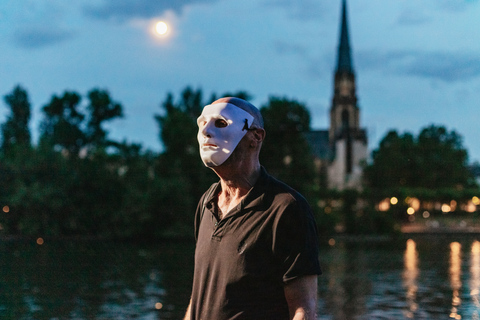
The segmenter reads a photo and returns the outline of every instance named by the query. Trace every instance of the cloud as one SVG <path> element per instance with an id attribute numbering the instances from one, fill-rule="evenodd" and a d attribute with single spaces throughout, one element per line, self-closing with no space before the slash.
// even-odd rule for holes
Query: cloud
<path id="1" fill-rule="evenodd" d="M 304 0 L 300 1 L 290 0 L 266 0 L 265 5 L 269 6 L 278 7 L 282 7 L 286 9 L 290 16 L 296 19 L 305 20 L 315 20 L 321 18 L 325 15 L 330 14 L 332 10 L 331 4 L 327 2 L 312 0 Z"/>
<path id="2" fill-rule="evenodd" d="M 129 20 L 135 18 L 151 18 L 162 14 L 166 11 L 170 10 L 180 14 L 186 5 L 205 3 L 213 3 L 220 0 L 132 0 L 103 0 L 103 4 L 97 6 L 89 5 L 84 6 L 83 11 L 87 16 L 103 20 L 113 19 L 119 21 Z"/>
<path id="3" fill-rule="evenodd" d="M 464 1 L 456 0 L 435 0 L 434 3 L 440 10 L 443 10 L 453 12 L 462 12 L 468 10 L 470 5 L 475 4 L 473 3 L 477 1 L 475 0 L 462 0 Z"/>
<path id="4" fill-rule="evenodd" d="M 13 41 L 16 46 L 27 49 L 38 48 L 60 43 L 68 40 L 74 37 L 75 33 L 54 27 L 31 27 L 20 29 L 15 31 L 13 35 Z"/>
<path id="5" fill-rule="evenodd" d="M 356 54 L 358 64 L 360 68 L 382 70 L 389 73 L 408 75 L 417 77 L 441 80 L 445 82 L 456 82 L 467 81 L 473 78 L 480 76 L 480 57 L 474 54 L 463 52 L 431 52 L 409 51 L 396 51 L 380 53 L 378 52 L 367 52 L 363 51 Z"/>
<path id="6" fill-rule="evenodd" d="M 421 12 L 421 10 L 410 8 L 406 8 L 401 12 L 397 21 L 398 24 L 403 25 L 420 25 L 426 23 L 430 20 L 425 14 Z"/>
<path id="7" fill-rule="evenodd" d="M 333 52 L 326 55 L 317 55 L 310 53 L 310 49 L 308 47 L 290 42 L 280 41 L 279 40 L 274 43 L 274 48 L 276 53 L 280 55 L 288 55 L 295 56 L 298 60 L 303 66 L 302 70 L 304 71 L 305 75 L 311 79 L 320 79 L 324 78 L 325 74 L 332 71 Z"/>

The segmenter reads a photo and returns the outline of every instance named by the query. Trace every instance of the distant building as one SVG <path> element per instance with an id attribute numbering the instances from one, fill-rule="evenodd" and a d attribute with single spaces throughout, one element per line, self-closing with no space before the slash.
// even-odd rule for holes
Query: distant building
<path id="1" fill-rule="evenodd" d="M 363 168 L 367 159 L 367 130 L 360 128 L 360 110 L 357 104 L 355 77 L 350 49 L 347 17 L 346 0 L 343 0 L 342 7 L 340 37 L 334 81 L 334 92 L 330 112 L 330 128 L 326 130 L 314 130 L 306 133 L 306 138 L 310 145 L 315 158 L 315 162 L 320 178 L 320 184 L 328 188 L 341 190 L 346 189 L 361 189 Z"/>

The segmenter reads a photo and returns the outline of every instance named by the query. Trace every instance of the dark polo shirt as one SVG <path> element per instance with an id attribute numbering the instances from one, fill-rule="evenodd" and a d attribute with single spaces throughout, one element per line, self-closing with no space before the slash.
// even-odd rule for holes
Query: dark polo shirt
<path id="1" fill-rule="evenodd" d="M 283 287 L 286 282 L 302 276 L 321 274 L 318 258 L 318 245 L 316 227 L 310 207 L 301 195 L 283 183 L 270 176 L 262 166 L 261 175 L 255 185 L 237 207 L 231 210 L 221 221 L 216 214 L 216 199 L 221 187 L 219 183 L 214 183 L 202 197 L 197 208 L 195 219 L 195 236 L 196 240 L 195 265 L 191 307 L 191 320 L 213 320 L 236 319 L 260 320 L 273 319 L 280 320 L 290 318 Z"/>

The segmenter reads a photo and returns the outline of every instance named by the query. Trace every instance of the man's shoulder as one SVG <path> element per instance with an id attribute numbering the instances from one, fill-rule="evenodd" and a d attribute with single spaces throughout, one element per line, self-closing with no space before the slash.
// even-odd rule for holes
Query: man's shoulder
<path id="1" fill-rule="evenodd" d="M 265 183 L 266 195 L 270 197 L 273 201 L 285 203 L 285 204 L 296 203 L 303 205 L 307 205 L 307 201 L 302 194 L 284 182 L 280 180 L 269 174 L 267 175 Z"/>

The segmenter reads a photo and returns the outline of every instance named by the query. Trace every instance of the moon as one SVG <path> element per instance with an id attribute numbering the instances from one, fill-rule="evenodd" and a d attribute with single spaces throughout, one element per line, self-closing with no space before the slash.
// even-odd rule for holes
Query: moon
<path id="1" fill-rule="evenodd" d="M 164 22 L 162 21 L 158 21 L 155 26 L 155 30 L 158 35 L 164 35 L 166 34 L 168 30 L 168 25 Z"/>

